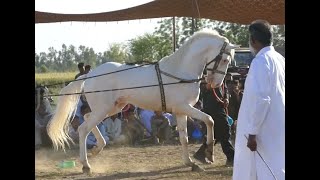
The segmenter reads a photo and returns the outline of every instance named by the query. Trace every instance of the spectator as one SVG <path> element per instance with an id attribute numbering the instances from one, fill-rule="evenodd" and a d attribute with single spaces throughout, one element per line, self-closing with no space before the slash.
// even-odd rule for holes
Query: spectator
<path id="1" fill-rule="evenodd" d="M 121 135 L 122 129 L 122 123 L 120 119 L 118 118 L 118 114 L 116 114 L 106 119 L 104 123 L 106 126 L 106 133 L 110 140 L 111 145 L 112 144 L 114 143 L 116 144 L 120 144 L 124 142 L 125 140 L 125 136 L 123 135 Z"/>
<path id="2" fill-rule="evenodd" d="M 154 139 L 155 144 L 159 144 L 157 143 L 162 142 L 166 141 L 169 142 L 171 139 L 171 128 L 169 124 L 169 119 L 164 116 L 162 112 L 158 111 L 155 111 L 155 115 L 151 117 L 151 123 L 152 135 Z"/>
<path id="3" fill-rule="evenodd" d="M 85 67 L 84 74 L 86 74 L 90 72 L 91 70 L 91 66 L 90 65 L 86 65 Z"/>
<path id="4" fill-rule="evenodd" d="M 229 124 L 228 125 L 227 114 L 226 109 L 228 105 L 228 91 L 226 85 L 221 86 L 223 87 L 218 87 L 214 89 L 211 88 L 210 84 L 206 84 L 201 86 L 201 95 L 203 103 L 203 108 L 204 112 L 208 114 L 213 118 L 214 122 L 214 136 L 217 142 L 215 143 L 220 142 L 223 151 L 227 158 L 226 165 L 233 165 L 234 153 L 234 147 L 232 146 L 230 137 L 231 135 L 231 130 Z M 197 158 L 197 152 L 194 157 Z"/>
<path id="5" fill-rule="evenodd" d="M 84 63 L 80 62 L 82 63 L 78 63 L 78 67 L 79 73 L 75 76 L 75 80 L 76 79 L 80 76 L 84 74 L 85 74 Z"/>
<path id="6" fill-rule="evenodd" d="M 150 135 L 152 134 L 148 133 L 152 131 L 151 126 L 151 119 L 154 114 L 154 111 L 148 110 L 143 109 L 139 108 L 138 111 L 139 116 L 141 121 L 144 125 L 147 130 L 146 135 L 148 137 L 152 136 Z"/>
<path id="7" fill-rule="evenodd" d="M 144 135 L 144 131 L 143 126 L 141 121 L 140 123 L 140 120 L 136 118 L 133 111 L 130 111 L 127 119 L 124 119 L 124 125 L 125 123 L 124 130 L 124 134 L 126 135 L 128 140 L 132 145 L 136 145 L 143 139 Z"/>
<path id="8" fill-rule="evenodd" d="M 42 146 L 49 146 L 53 145 L 47 133 L 47 129 L 46 128 L 49 121 L 52 118 L 53 114 L 51 107 L 50 102 L 48 98 L 43 96 L 48 92 L 46 92 L 47 90 L 43 87 L 39 87 L 40 90 L 36 89 L 36 102 L 35 107 L 38 107 L 35 111 L 35 148 L 38 149 Z"/>

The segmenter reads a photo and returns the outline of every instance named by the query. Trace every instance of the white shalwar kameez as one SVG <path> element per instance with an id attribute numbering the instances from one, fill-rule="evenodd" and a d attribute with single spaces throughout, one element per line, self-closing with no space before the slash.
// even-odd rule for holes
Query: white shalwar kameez
<path id="1" fill-rule="evenodd" d="M 256 151 L 254 152 L 247 147 L 247 137 L 251 134 L 256 136 L 257 146 L 257 150 L 272 170 L 278 180 L 285 180 L 285 58 L 275 51 L 272 46 L 267 46 L 260 50 L 252 62 L 246 79 L 244 93 L 239 112 L 237 127 L 235 147 L 235 155 L 233 173 L 233 180 L 273 180 L 274 178 L 266 165 Z"/>

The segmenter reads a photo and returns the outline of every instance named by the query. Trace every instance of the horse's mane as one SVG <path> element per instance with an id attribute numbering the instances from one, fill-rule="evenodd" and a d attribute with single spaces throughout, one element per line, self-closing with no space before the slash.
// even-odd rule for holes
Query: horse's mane
<path id="1" fill-rule="evenodd" d="M 171 60 L 174 56 L 174 59 L 181 59 L 181 57 L 186 51 L 188 51 L 191 46 L 191 44 L 196 40 L 205 37 L 213 37 L 219 39 L 220 39 L 223 41 L 229 42 L 230 41 L 226 38 L 222 36 L 215 30 L 211 30 L 205 29 L 207 30 L 202 30 L 195 33 L 188 39 L 184 43 L 176 52 L 170 55 L 164 57 L 158 62 L 171 62 Z M 122 65 L 132 66 L 136 66 L 138 64 L 152 64 L 156 62 L 141 61 L 143 62 L 126 62 Z M 180 57 L 180 58 L 176 58 L 176 57 Z"/>
<path id="2" fill-rule="evenodd" d="M 213 37 L 219 39 L 220 39 L 223 41 L 229 42 L 229 40 L 225 37 L 221 36 L 216 30 L 210 30 L 206 29 L 208 30 L 202 30 L 195 33 L 186 41 L 184 43 L 176 52 L 172 54 L 161 59 L 159 62 L 163 62 L 170 61 L 171 58 L 172 60 L 172 57 L 182 57 L 183 54 L 187 51 L 188 51 L 191 46 L 190 45 L 196 40 L 205 37 Z M 175 59 L 181 59 L 179 58 L 173 58 Z"/>

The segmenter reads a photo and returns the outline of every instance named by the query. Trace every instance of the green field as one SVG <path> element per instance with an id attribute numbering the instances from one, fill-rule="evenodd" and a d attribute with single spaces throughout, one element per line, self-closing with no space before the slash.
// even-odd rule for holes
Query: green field
<path id="1" fill-rule="evenodd" d="M 77 73 L 78 72 L 67 72 L 63 73 L 43 73 L 35 74 L 35 78 L 36 84 L 51 84 L 60 83 L 72 80 L 74 80 L 74 78 Z"/>
<path id="2" fill-rule="evenodd" d="M 48 87 L 50 95 L 51 94 L 58 94 L 60 91 L 65 85 L 64 83 L 69 81 L 74 80 L 74 78 L 77 73 L 78 72 L 66 72 L 62 73 L 41 73 L 35 74 L 35 84 L 38 85 L 47 85 L 60 83 L 62 83 L 56 86 Z M 52 104 L 54 106 L 56 103 L 57 97 L 53 97 L 54 101 Z"/>

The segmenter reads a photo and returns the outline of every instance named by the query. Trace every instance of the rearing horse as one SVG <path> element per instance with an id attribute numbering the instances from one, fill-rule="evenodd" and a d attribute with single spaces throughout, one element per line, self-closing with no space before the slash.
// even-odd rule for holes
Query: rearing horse
<path id="1" fill-rule="evenodd" d="M 163 99 L 165 99 L 165 107 L 167 112 L 171 112 L 176 115 L 180 141 L 182 146 L 182 158 L 185 165 L 190 166 L 195 165 L 189 156 L 188 151 L 187 126 L 187 116 L 204 121 L 207 128 L 207 148 L 205 152 L 207 160 L 214 162 L 213 129 L 214 121 L 209 115 L 194 108 L 194 104 L 198 101 L 200 90 L 200 81 L 195 81 L 191 83 L 183 83 L 167 85 L 163 85 L 163 92 L 159 91 L 159 86 L 154 86 L 135 89 L 127 89 L 131 87 L 138 87 L 159 84 L 160 78 L 163 84 L 178 82 L 184 80 L 201 79 L 204 69 L 208 70 L 206 81 L 212 85 L 212 87 L 217 87 L 221 85 L 225 76 L 228 66 L 234 54 L 234 49 L 240 46 L 230 44 L 228 39 L 220 35 L 215 31 L 206 32 L 202 31 L 194 34 L 181 48 L 171 55 L 163 58 L 155 65 L 151 65 L 123 71 L 93 78 L 72 82 L 61 90 L 60 94 L 88 92 L 100 90 L 113 89 L 122 89 L 122 90 L 98 92 L 84 94 L 92 112 L 85 115 L 85 121 L 79 128 L 80 161 L 83 165 L 82 171 L 90 173 L 90 166 L 88 162 L 86 148 L 85 144 L 88 133 L 92 130 L 97 140 L 97 147 L 94 154 L 98 154 L 106 144 L 96 125 L 104 119 L 117 113 L 128 103 L 135 105 L 141 108 L 157 111 L 163 111 Z M 48 124 L 48 133 L 56 150 L 60 147 L 64 150 L 66 144 L 71 139 L 68 135 L 68 122 L 74 116 L 74 112 L 80 96 L 79 95 L 68 95 L 59 97 L 55 115 Z M 108 62 L 99 66 L 89 73 L 81 76 L 78 79 L 86 78 L 106 73 L 135 67 L 112 62 Z M 158 74 L 155 67 L 157 64 L 159 68 Z"/>

